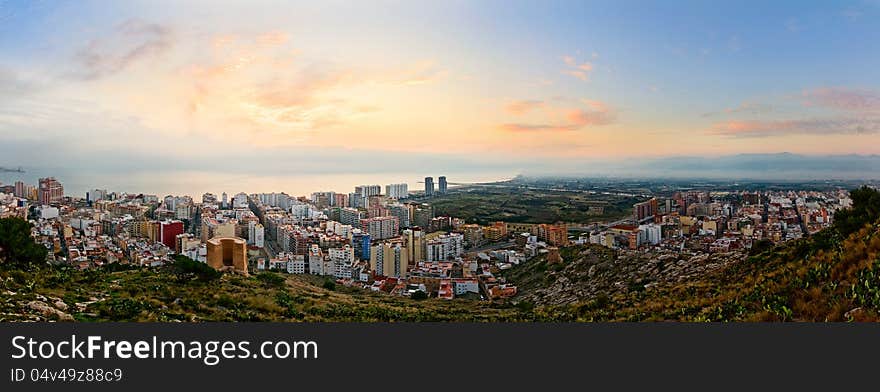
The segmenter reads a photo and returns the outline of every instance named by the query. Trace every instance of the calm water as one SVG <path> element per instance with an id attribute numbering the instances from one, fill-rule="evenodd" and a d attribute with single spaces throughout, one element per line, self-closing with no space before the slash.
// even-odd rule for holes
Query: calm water
<path id="1" fill-rule="evenodd" d="M 364 174 L 309 174 L 267 175 L 196 171 L 143 171 L 123 173 L 76 171 L 61 169 L 42 169 L 24 168 L 25 173 L 0 172 L 0 184 L 11 184 L 19 180 L 36 186 L 39 177 L 54 176 L 64 185 L 66 195 L 85 197 L 86 192 L 96 188 L 119 192 L 155 194 L 159 196 L 171 195 L 190 195 L 197 199 L 205 192 L 211 192 L 218 195 L 225 192 L 231 195 L 240 192 L 252 193 L 271 192 L 284 192 L 296 196 L 307 195 L 316 191 L 332 191 L 344 193 L 353 192 L 355 186 L 363 184 L 378 184 L 382 186 L 393 183 L 407 183 L 411 191 L 424 190 L 423 180 L 425 176 L 433 176 L 436 188 L 438 176 L 445 175 L 450 183 L 464 183 L 497 181 L 513 178 L 516 173 L 386 173 Z"/>

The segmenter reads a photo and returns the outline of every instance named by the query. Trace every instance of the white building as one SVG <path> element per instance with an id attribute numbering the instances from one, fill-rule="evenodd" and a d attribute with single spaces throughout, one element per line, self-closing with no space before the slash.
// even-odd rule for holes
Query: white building
<path id="1" fill-rule="evenodd" d="M 640 225 L 638 229 L 639 229 L 639 245 L 645 244 L 656 245 L 660 243 L 662 235 L 661 226 L 652 223 L 645 225 Z"/>
<path id="2" fill-rule="evenodd" d="M 233 208 L 248 208 L 248 195 L 242 192 L 237 194 L 233 197 Z"/>
<path id="3" fill-rule="evenodd" d="M 443 261 L 456 258 L 461 256 L 464 250 L 464 236 L 460 233 L 450 233 L 448 234 L 441 235 L 431 240 L 426 243 L 426 261 Z"/>
<path id="4" fill-rule="evenodd" d="M 399 232 L 399 222 L 396 217 L 388 216 L 381 217 L 375 217 L 361 220 L 361 229 L 369 234 L 372 239 L 384 239 L 398 236 Z"/>
<path id="5" fill-rule="evenodd" d="M 352 265 L 354 262 L 354 252 L 350 245 L 346 245 L 341 248 L 332 248 L 328 249 L 329 260 L 333 263 L 333 273 L 335 277 L 340 279 L 352 277 Z"/>
<path id="6" fill-rule="evenodd" d="M 306 272 L 305 268 L 306 264 L 304 255 L 294 255 L 289 258 L 287 265 L 287 272 L 293 274 L 303 274 Z"/>
<path id="7" fill-rule="evenodd" d="M 478 283 L 476 279 L 453 279 L 454 292 L 456 296 L 462 295 L 466 293 L 475 293 L 479 294 L 479 287 Z"/>
<path id="8" fill-rule="evenodd" d="M 308 218 L 312 216 L 312 206 L 308 204 L 302 203 L 298 203 L 290 206 L 290 211 L 293 216 L 300 219 Z"/>
<path id="9" fill-rule="evenodd" d="M 45 219 L 53 219 L 59 217 L 59 208 L 44 205 L 39 208 L 39 212 L 40 218 Z"/>
<path id="10" fill-rule="evenodd" d="M 313 275 L 325 275 L 324 264 L 324 256 L 321 250 L 317 244 L 313 244 L 309 250 L 308 254 L 309 268 L 309 273 Z"/>
<path id="11" fill-rule="evenodd" d="M 401 183 L 399 184 L 392 184 L 386 185 L 386 196 L 396 199 L 402 199 L 408 197 L 408 185 L 405 183 Z"/>
<path id="12" fill-rule="evenodd" d="M 341 208 L 339 212 L 340 215 L 339 220 L 342 224 L 355 226 L 356 225 L 360 225 L 360 221 L 362 216 L 361 212 L 355 208 Z"/>
<path id="13" fill-rule="evenodd" d="M 352 229 L 353 229 L 351 225 L 343 224 L 339 222 L 331 221 L 326 222 L 326 231 L 333 234 L 341 236 L 347 238 L 351 238 L 352 233 Z"/>
<path id="14" fill-rule="evenodd" d="M 381 185 L 361 185 L 355 187 L 355 192 L 353 192 L 362 196 L 367 197 L 381 194 Z"/>
<path id="15" fill-rule="evenodd" d="M 191 259 L 202 263 L 206 263 L 208 261 L 206 260 L 207 250 L 206 245 L 202 244 L 198 246 L 192 247 L 185 249 L 181 249 L 181 254 Z"/>
<path id="16" fill-rule="evenodd" d="M 248 221 L 248 244 L 253 245 L 260 248 L 263 248 L 265 244 L 265 230 L 263 226 L 255 221 Z"/>

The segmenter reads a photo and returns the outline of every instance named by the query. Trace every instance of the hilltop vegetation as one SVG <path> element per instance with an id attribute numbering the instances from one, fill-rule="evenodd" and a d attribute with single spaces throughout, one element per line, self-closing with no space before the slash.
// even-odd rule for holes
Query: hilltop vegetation
<path id="1" fill-rule="evenodd" d="M 5 267 L 0 270 L 0 321 L 38 321 L 42 320 L 79 321 L 298 321 L 475 321 L 537 321 L 554 320 L 553 316 L 537 312 L 525 312 L 508 304 L 465 300 L 450 301 L 435 299 L 415 300 L 335 285 L 321 277 L 279 274 L 268 272 L 249 277 L 231 274 L 219 274 L 200 263 L 183 260 L 159 269 L 131 268 L 118 265 L 82 271 L 60 266 L 43 266 L 26 269 Z"/>

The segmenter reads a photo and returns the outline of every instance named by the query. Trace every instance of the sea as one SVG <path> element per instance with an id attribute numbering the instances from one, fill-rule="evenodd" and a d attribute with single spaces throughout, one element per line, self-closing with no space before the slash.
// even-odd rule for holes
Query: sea
<path id="1" fill-rule="evenodd" d="M 232 173 L 221 171 L 162 170 L 146 170 L 119 172 L 104 169 L 96 170 L 76 170 L 61 168 L 24 168 L 22 172 L 0 172 L 0 186 L 7 185 L 20 181 L 36 186 L 39 178 L 53 176 L 63 184 L 67 196 L 85 197 L 87 191 L 98 189 L 105 189 L 111 192 L 153 194 L 161 197 L 167 195 L 181 196 L 186 195 L 199 199 L 201 195 L 208 192 L 219 195 L 225 192 L 231 195 L 239 192 L 254 193 L 284 192 L 293 196 L 309 196 L 312 192 L 331 191 L 342 193 L 354 192 L 354 186 L 379 184 L 383 187 L 388 184 L 407 183 L 411 192 L 424 190 L 423 179 L 428 176 L 433 176 L 436 190 L 438 176 L 446 175 L 450 188 L 469 184 L 502 181 L 515 177 L 517 173 L 487 172 L 419 173 L 297 173 L 264 175 L 257 173 Z"/>

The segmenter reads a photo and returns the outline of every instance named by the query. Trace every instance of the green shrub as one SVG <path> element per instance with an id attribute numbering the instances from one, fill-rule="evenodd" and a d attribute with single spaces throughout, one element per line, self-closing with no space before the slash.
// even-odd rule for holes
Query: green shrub
<path id="1" fill-rule="evenodd" d="M 255 277 L 260 281 L 270 287 L 282 287 L 285 282 L 285 278 L 277 273 L 269 272 L 261 272 Z"/>
<path id="2" fill-rule="evenodd" d="M 859 230 L 867 224 L 876 222 L 880 216 L 880 191 L 864 186 L 849 192 L 853 202 L 852 207 L 837 211 L 834 216 L 834 227 L 838 229 L 844 237 Z"/>
<path id="3" fill-rule="evenodd" d="M 421 290 L 418 290 L 411 294 L 411 299 L 418 300 L 423 300 L 428 298 L 428 294 Z"/>
<path id="4" fill-rule="evenodd" d="M 186 279 L 195 278 L 204 281 L 210 281 L 218 278 L 223 274 L 204 263 L 199 262 L 182 255 L 176 255 L 172 266 L 172 270 L 179 279 Z"/>
<path id="5" fill-rule="evenodd" d="M 0 219 L 0 261 L 13 264 L 17 266 L 29 266 L 34 264 L 45 263 L 48 251 L 45 247 L 35 242 L 31 236 L 31 224 L 20 218 L 13 217 Z"/>

